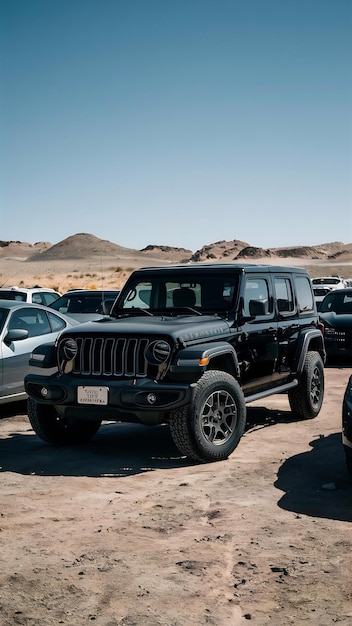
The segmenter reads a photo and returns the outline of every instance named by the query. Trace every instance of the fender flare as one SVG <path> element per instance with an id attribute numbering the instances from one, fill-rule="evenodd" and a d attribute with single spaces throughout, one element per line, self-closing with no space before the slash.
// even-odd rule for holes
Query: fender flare
<path id="1" fill-rule="evenodd" d="M 236 378 L 239 379 L 240 375 L 240 371 L 237 353 L 234 348 L 230 343 L 221 341 L 222 342 L 210 342 L 205 344 L 189 346 L 178 351 L 170 366 L 170 371 L 174 372 L 185 371 L 194 371 L 198 373 L 202 373 L 208 369 L 208 365 L 212 359 L 224 356 L 230 356 L 233 363 L 236 374 Z M 199 363 L 202 359 L 207 360 L 207 363 L 203 365 Z"/>
<path id="2" fill-rule="evenodd" d="M 318 347 L 314 349 L 319 352 L 323 360 L 324 364 L 326 360 L 326 353 L 325 349 L 323 336 L 320 330 L 316 328 L 312 329 L 307 328 L 303 330 L 300 334 L 297 344 L 295 357 L 294 362 L 296 364 L 296 368 L 297 373 L 301 373 L 303 370 L 305 359 L 312 341 L 317 339 Z"/>

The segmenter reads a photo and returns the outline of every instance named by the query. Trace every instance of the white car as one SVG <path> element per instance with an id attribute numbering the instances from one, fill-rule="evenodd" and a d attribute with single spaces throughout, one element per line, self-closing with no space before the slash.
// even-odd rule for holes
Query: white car
<path id="1" fill-rule="evenodd" d="M 27 395 L 24 390 L 24 377 L 29 371 L 29 361 L 32 351 L 40 345 L 54 342 L 60 332 L 66 328 L 71 327 L 80 323 L 46 307 L 30 303 L 7 300 L 0 300 L 0 404 L 26 399 Z"/>
<path id="2" fill-rule="evenodd" d="M 0 299 L 12 300 L 22 302 L 28 302 L 48 306 L 52 304 L 61 294 L 53 289 L 37 287 L 29 288 L 24 288 L 16 286 L 5 288 L 0 288 Z"/>
<path id="3" fill-rule="evenodd" d="M 321 277 L 313 278 L 311 280 L 313 288 L 316 287 L 325 287 L 330 289 L 330 290 L 334 289 L 338 289 L 345 288 L 347 285 L 346 281 L 342 278 L 337 276 L 329 276 L 325 277 Z"/>

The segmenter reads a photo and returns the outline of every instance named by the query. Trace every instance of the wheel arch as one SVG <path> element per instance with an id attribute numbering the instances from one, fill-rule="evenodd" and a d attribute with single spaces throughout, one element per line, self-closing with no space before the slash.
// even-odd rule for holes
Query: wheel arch
<path id="1" fill-rule="evenodd" d="M 294 362 L 294 368 L 297 373 L 302 373 L 307 353 L 311 351 L 319 352 L 324 364 L 326 360 L 326 354 L 323 336 L 319 329 L 304 329 L 300 335 L 297 344 Z"/>

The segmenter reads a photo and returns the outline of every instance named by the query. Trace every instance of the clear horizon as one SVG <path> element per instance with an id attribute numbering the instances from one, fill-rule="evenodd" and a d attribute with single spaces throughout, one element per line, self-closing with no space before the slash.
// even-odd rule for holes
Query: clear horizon
<path id="1" fill-rule="evenodd" d="M 337 241 L 352 243 L 352 3 L 348 0 L 180 0 L 176 2 L 161 0 L 74 0 L 3 0 L 0 9 L 1 60 L 0 137 L 0 240 L 34 243 L 44 241 L 55 244 L 76 233 L 87 232 L 127 248 L 141 249 L 149 245 L 165 245 L 195 250 L 218 241 L 240 240 L 262 248 L 320 245 Z"/>

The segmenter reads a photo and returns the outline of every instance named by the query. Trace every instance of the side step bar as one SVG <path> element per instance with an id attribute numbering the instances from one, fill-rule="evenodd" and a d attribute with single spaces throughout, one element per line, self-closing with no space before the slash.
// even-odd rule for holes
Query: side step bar
<path id="1" fill-rule="evenodd" d="M 266 390 L 247 396 L 245 396 L 245 400 L 246 404 L 247 404 L 256 400 L 276 394 L 284 393 L 291 389 L 295 388 L 298 384 L 298 380 L 295 379 L 290 382 L 273 389 Z"/>

